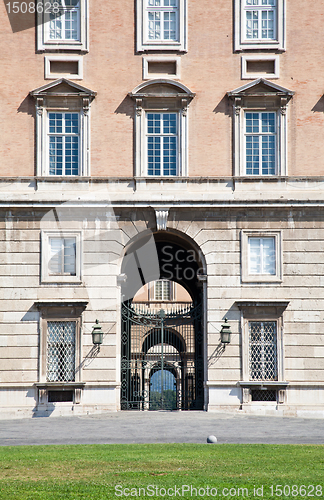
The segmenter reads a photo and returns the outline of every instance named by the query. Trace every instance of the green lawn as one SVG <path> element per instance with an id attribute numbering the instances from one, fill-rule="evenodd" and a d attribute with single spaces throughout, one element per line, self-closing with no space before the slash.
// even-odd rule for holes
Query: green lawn
<path id="1" fill-rule="evenodd" d="M 302 445 L 245 445 L 207 444 L 203 445 L 185 444 L 159 444 L 155 445 L 83 445 L 0 447 L 0 499 L 35 500 L 77 499 L 102 500 L 122 498 L 150 498 L 154 499 L 185 498 L 259 498 L 270 499 L 303 498 L 311 499 L 324 498 L 324 446 Z"/>

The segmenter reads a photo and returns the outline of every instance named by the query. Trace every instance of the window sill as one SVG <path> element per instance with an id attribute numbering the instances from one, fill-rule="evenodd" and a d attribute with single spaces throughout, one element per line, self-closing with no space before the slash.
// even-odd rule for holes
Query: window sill
<path id="1" fill-rule="evenodd" d="M 56 308 L 60 308 L 60 307 L 64 309 L 72 307 L 73 308 L 81 308 L 83 311 L 87 306 L 89 301 L 85 301 L 76 299 L 66 300 L 63 299 L 58 301 L 56 300 L 43 300 L 35 301 L 34 303 L 36 308 L 41 309 L 46 308 L 51 309 Z"/>
<path id="2" fill-rule="evenodd" d="M 237 385 L 241 387 L 251 388 L 268 388 L 266 387 L 273 388 L 279 388 L 284 389 L 289 385 L 289 381 L 266 381 L 254 380 L 252 381 L 239 381 L 238 380 Z"/>
<path id="3" fill-rule="evenodd" d="M 255 42 L 243 41 L 240 45 L 236 50 L 236 52 L 241 52 L 247 50 L 254 50 L 267 49 L 274 50 L 282 52 L 285 52 L 286 49 L 277 41 L 270 42 L 270 41 L 266 42 L 262 42 L 262 41 L 258 42 L 254 41 Z"/>
<path id="4" fill-rule="evenodd" d="M 77 42 L 71 43 L 65 42 L 59 43 L 55 42 L 51 43 L 52 42 L 47 42 L 41 46 L 38 50 L 37 52 L 55 51 L 60 50 L 70 50 L 82 52 L 86 53 L 90 51 L 89 50 L 85 48 L 83 43 L 81 42 Z"/>
<path id="5" fill-rule="evenodd" d="M 188 49 L 184 49 L 181 45 L 181 43 L 176 42 L 168 44 L 169 43 L 161 42 L 153 43 L 149 42 L 151 43 L 145 43 L 140 47 L 138 48 L 137 53 L 141 53 L 149 51 L 174 51 L 184 53 L 186 53 Z"/>
<path id="6" fill-rule="evenodd" d="M 80 277 L 62 276 L 55 276 L 51 277 L 47 277 L 43 279 L 42 278 L 41 284 L 47 285 L 48 284 L 59 284 L 63 283 L 65 284 L 82 285 L 82 280 Z"/>
<path id="7" fill-rule="evenodd" d="M 245 277 L 247 276 L 242 277 L 242 284 L 246 283 L 250 284 L 255 283 L 253 284 L 258 284 L 260 283 L 264 285 L 267 284 L 272 285 L 276 283 L 276 284 L 280 285 L 283 281 L 283 279 L 277 276 L 257 275 L 252 275 L 250 276 Z"/>
<path id="8" fill-rule="evenodd" d="M 34 385 L 39 389 L 54 388 L 58 388 L 62 390 L 65 390 L 79 388 L 83 388 L 87 384 L 84 382 L 64 382 L 60 381 L 62 382 L 36 382 Z"/>
<path id="9" fill-rule="evenodd" d="M 81 394 L 84 388 L 85 384 L 84 382 L 39 382 L 34 384 L 37 389 L 38 393 L 38 406 L 43 408 L 50 405 L 50 407 L 58 405 L 68 406 L 76 404 L 80 404 L 81 400 Z M 58 396 L 61 392 L 72 399 L 63 400 L 57 399 L 49 401 L 50 393 L 56 393 Z"/>

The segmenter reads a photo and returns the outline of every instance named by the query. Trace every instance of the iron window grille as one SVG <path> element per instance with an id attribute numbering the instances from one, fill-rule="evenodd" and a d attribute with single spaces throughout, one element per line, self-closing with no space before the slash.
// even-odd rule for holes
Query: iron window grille
<path id="1" fill-rule="evenodd" d="M 47 371 L 46 378 L 48 382 L 71 382 L 75 381 L 75 350 L 76 322 L 74 321 L 47 321 Z"/>
<path id="2" fill-rule="evenodd" d="M 251 321 L 249 324 L 249 368 L 250 380 L 254 380 L 269 381 L 278 379 L 277 358 L 277 323 L 273 321 L 262 322 L 258 321 Z"/>
<path id="3" fill-rule="evenodd" d="M 277 391 L 275 390 L 270 390 L 252 389 L 251 391 L 252 401 L 272 402 L 276 402 L 277 400 Z"/>

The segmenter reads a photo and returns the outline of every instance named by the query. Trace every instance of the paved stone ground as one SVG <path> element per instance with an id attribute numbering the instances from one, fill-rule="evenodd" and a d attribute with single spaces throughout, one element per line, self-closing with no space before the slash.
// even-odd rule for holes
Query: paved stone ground
<path id="1" fill-rule="evenodd" d="M 237 414 L 197 412 L 109 412 L 101 415 L 96 415 L 65 417 L 41 417 L 30 419 L 4 420 L 0 421 L 0 445 L 32 445 L 55 444 L 102 444 L 125 443 L 206 443 L 207 436 L 215 435 L 220 443 L 259 443 L 282 444 L 324 444 L 324 419 L 298 418 L 291 418 L 275 416 L 252 416 L 244 414 Z"/>

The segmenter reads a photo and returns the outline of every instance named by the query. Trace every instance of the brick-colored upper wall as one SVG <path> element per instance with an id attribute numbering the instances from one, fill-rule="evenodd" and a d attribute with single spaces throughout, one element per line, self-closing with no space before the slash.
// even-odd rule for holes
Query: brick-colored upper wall
<path id="1" fill-rule="evenodd" d="M 233 52 L 233 13 L 232 2 L 224 2 L 188 0 L 188 53 L 181 55 L 181 82 L 197 94 L 189 109 L 189 175 L 194 176 L 232 176 L 232 109 L 225 93 L 248 82 L 241 79 L 241 55 Z M 127 0 L 97 2 L 90 0 L 90 52 L 84 55 L 84 79 L 78 83 L 98 92 L 91 109 L 91 172 L 93 176 L 132 176 L 134 172 L 133 135 L 134 104 L 126 95 L 142 82 L 142 55 L 135 53 L 134 3 Z M 324 73 L 324 33 L 323 29 L 324 3 L 319 0 L 312 2 L 312 9 L 306 9 L 303 0 L 286 0 L 286 52 L 280 55 L 280 78 L 274 82 L 296 92 L 289 105 L 288 124 L 288 175 L 323 175 L 324 142 L 322 138 L 324 131 Z M 1 95 L 0 176 L 31 176 L 35 174 L 35 120 L 34 101 L 29 96 L 30 91 L 50 81 L 44 79 L 44 53 L 36 53 L 35 26 L 13 33 L 3 1 L 0 5 L 0 41 Z"/>

